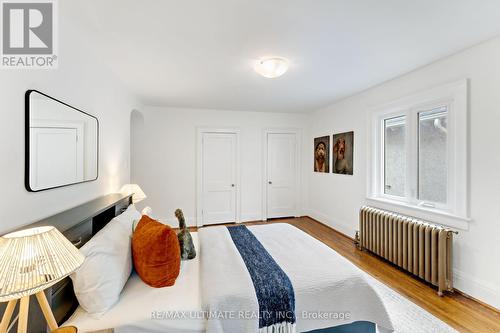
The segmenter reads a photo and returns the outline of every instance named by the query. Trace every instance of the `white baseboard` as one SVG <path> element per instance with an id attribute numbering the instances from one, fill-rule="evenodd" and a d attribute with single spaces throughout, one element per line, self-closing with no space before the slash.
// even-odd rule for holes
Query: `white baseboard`
<path id="1" fill-rule="evenodd" d="M 258 221 L 262 220 L 262 218 L 261 213 L 254 213 L 250 214 L 243 214 L 241 217 L 241 222 Z M 173 217 L 171 218 L 159 218 L 159 221 L 168 225 L 172 227 L 178 227 L 178 222 L 177 218 Z M 191 227 L 195 227 L 197 226 L 196 219 L 195 217 L 185 217 L 185 219 L 187 226 Z"/>
<path id="2" fill-rule="evenodd" d="M 310 209 L 304 209 L 303 211 L 305 215 L 317 220 L 322 223 L 327 225 L 340 232 L 354 239 L 355 232 L 357 228 L 352 226 L 347 222 L 334 218 L 330 218 L 326 215 L 320 212 Z"/>
<path id="3" fill-rule="evenodd" d="M 453 275 L 454 287 L 460 291 L 477 299 L 500 310 L 500 290 L 498 290 L 498 286 L 495 286 L 485 281 L 480 280 L 471 276 L 458 269 L 454 268 L 453 271 Z"/>
<path id="4" fill-rule="evenodd" d="M 262 214 L 260 213 L 250 213 L 248 214 L 242 214 L 241 217 L 241 222 L 259 221 L 263 220 L 262 219 Z"/>

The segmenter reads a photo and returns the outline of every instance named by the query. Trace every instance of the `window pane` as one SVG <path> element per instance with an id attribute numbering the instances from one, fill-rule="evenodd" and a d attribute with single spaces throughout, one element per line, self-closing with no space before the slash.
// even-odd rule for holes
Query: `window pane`
<path id="1" fill-rule="evenodd" d="M 393 118 L 384 120 L 384 172 L 385 176 L 384 183 L 384 193 L 390 195 L 399 196 L 403 197 L 405 194 L 406 168 L 406 149 L 405 140 L 406 142 L 405 116 Z"/>
<path id="2" fill-rule="evenodd" d="M 447 199 L 447 107 L 441 107 L 432 110 L 419 113 L 419 163 L 418 196 L 420 200 L 442 203 L 446 203 Z"/>

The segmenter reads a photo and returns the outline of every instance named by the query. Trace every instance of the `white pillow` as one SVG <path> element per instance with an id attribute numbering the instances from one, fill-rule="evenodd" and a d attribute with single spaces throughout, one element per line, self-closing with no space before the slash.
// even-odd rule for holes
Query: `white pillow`
<path id="1" fill-rule="evenodd" d="M 141 218 L 143 214 L 151 218 L 155 219 L 152 215 L 152 208 L 148 206 L 146 206 L 141 212 Z M 132 232 L 134 232 L 140 220 L 140 218 L 135 220 L 134 219 L 132 226 Z"/>
<path id="2" fill-rule="evenodd" d="M 141 212 L 142 215 L 146 215 L 150 217 L 151 217 L 153 212 L 152 213 L 152 208 L 150 206 L 146 206 L 146 208 L 145 206 Z"/>
<path id="3" fill-rule="evenodd" d="M 128 206 L 128 207 L 123 213 L 113 218 L 118 220 L 123 224 L 129 228 L 130 228 L 134 221 L 140 219 L 142 215 L 141 215 L 133 204 L 132 204 Z"/>
<path id="4" fill-rule="evenodd" d="M 70 276 L 73 282 L 75 294 L 82 308 L 92 315 L 99 316 L 106 312 L 119 300 L 120 294 L 132 271 L 131 236 L 133 220 L 140 219 L 140 214 L 133 205 L 130 205 L 125 212 L 115 218 L 111 221 L 80 249 L 81 253 L 86 257 L 84 262 L 80 268 Z"/>

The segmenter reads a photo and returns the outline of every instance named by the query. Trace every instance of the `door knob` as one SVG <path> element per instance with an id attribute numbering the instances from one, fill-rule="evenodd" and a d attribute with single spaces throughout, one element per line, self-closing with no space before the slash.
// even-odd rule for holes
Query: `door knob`
<path id="1" fill-rule="evenodd" d="M 231 184 L 231 187 L 235 187 L 235 184 Z"/>
<path id="2" fill-rule="evenodd" d="M 272 184 L 272 181 L 268 181 L 268 184 Z"/>

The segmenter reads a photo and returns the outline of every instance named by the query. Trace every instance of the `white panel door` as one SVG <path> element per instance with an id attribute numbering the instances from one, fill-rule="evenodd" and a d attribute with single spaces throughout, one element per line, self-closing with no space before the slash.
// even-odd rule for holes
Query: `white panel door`
<path id="1" fill-rule="evenodd" d="M 273 218 L 295 216 L 297 208 L 296 197 L 297 185 L 296 134 L 292 133 L 268 133 L 267 140 L 267 218 Z"/>
<path id="2" fill-rule="evenodd" d="M 33 188 L 48 188 L 55 187 L 67 184 L 82 182 L 84 170 L 83 165 L 83 145 L 82 140 L 79 140 L 77 128 L 66 128 L 32 127 L 30 130 L 30 178 L 33 182 Z"/>
<path id="3" fill-rule="evenodd" d="M 203 133 L 202 144 L 202 196 L 203 203 L 202 207 L 203 225 L 233 222 L 236 222 L 236 186 L 237 150 L 237 138 L 235 133 Z"/>

